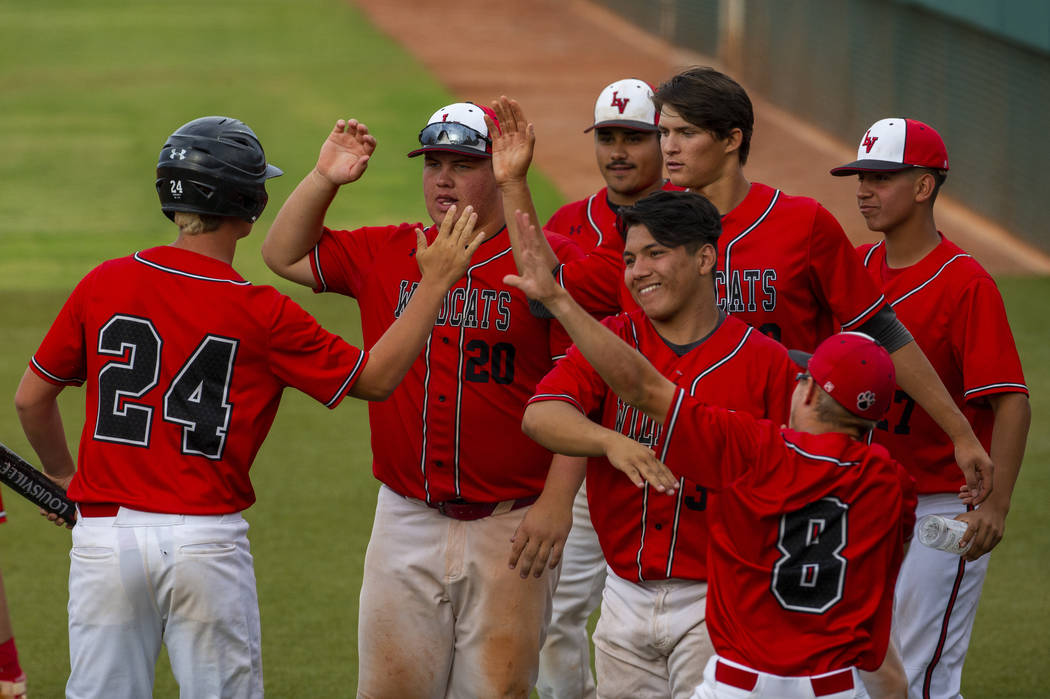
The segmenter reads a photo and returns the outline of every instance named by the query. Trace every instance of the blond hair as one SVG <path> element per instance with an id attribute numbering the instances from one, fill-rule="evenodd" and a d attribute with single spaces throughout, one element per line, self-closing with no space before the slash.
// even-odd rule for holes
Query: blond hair
<path id="1" fill-rule="evenodd" d="M 195 235 L 212 232 L 218 229 L 221 225 L 224 217 L 210 214 L 201 214 L 185 212 L 174 212 L 174 222 L 178 225 L 180 234 L 185 235 Z"/>

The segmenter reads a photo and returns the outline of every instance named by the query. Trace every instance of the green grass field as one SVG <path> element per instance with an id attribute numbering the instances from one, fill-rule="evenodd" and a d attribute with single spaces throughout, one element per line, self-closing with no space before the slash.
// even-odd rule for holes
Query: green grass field
<path id="1" fill-rule="evenodd" d="M 204 114 L 228 114 L 245 120 L 260 134 L 270 159 L 288 174 L 270 183 L 271 206 L 240 248 L 235 265 L 251 280 L 279 286 L 317 316 L 328 328 L 359 342 L 356 305 L 341 297 L 318 296 L 277 280 L 262 264 L 258 246 L 279 204 L 314 163 L 318 147 L 336 117 L 354 116 L 369 124 L 380 145 L 364 179 L 342 192 L 328 218 L 349 225 L 423 219 L 418 163 L 405 158 L 422 121 L 439 106 L 453 100 L 432 75 L 387 38 L 374 32 L 355 8 L 342 0 L 154 3 L 0 0 L 0 331 L 0 441 L 32 458 L 10 401 L 25 366 L 75 282 L 101 260 L 172 240 L 175 230 L 159 211 L 152 183 L 156 156 L 165 136 L 182 123 Z M 350 697 L 356 684 L 356 620 L 361 564 L 370 529 L 377 484 L 371 476 L 365 405 L 352 400 L 332 412 L 291 390 L 252 472 L 259 502 L 249 513 L 262 612 L 266 687 L 271 696 Z M 1050 644 L 1050 607 L 1046 585 L 1048 536 L 1039 524 L 1048 484 L 1050 363 L 1044 320 L 1050 279 L 1001 279 L 1033 397 L 1034 419 L 1025 467 L 1016 492 L 1007 538 L 994 555 L 964 680 L 966 694 L 981 697 L 1034 697 L 1048 693 L 1042 665 Z M 68 666 L 65 607 L 69 533 L 46 525 L 30 505 L 6 491 L 9 522 L 0 529 L 0 558 L 20 652 L 34 698 L 61 697 Z M 68 435 L 75 445 L 83 413 L 83 393 L 72 389 L 61 397 Z M 533 184 L 541 217 L 561 203 L 554 189 L 539 176 Z M 163 660 L 157 673 L 156 697 L 178 696 L 173 680 Z"/>

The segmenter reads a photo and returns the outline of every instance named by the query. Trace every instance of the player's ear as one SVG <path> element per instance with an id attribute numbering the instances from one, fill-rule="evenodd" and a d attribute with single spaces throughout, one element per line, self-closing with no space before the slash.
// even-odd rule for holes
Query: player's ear
<path id="1" fill-rule="evenodd" d="M 725 140 L 725 153 L 730 153 L 739 150 L 743 141 L 743 134 L 741 128 L 735 128 L 730 131 L 728 136 Z"/>
<path id="2" fill-rule="evenodd" d="M 717 263 L 717 249 L 711 244 L 703 244 L 697 251 L 695 257 L 699 274 L 703 276 L 711 275 Z"/>
<path id="3" fill-rule="evenodd" d="M 924 171 L 915 179 L 914 186 L 914 195 L 916 203 L 922 203 L 930 200 L 936 188 L 936 180 L 933 174 L 928 171 Z"/>

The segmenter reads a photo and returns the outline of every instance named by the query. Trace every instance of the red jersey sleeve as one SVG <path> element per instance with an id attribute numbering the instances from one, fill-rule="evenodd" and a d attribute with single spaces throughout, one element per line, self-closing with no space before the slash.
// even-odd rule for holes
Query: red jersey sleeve
<path id="1" fill-rule="evenodd" d="M 368 354 L 321 327 L 316 320 L 293 301 L 275 291 L 274 312 L 269 339 L 268 355 L 272 373 L 283 382 L 302 391 L 330 408 L 337 406 L 359 377 L 368 359 Z"/>
<path id="2" fill-rule="evenodd" d="M 30 368 L 41 378 L 56 385 L 79 386 L 85 382 L 87 370 L 85 345 L 86 341 L 84 325 L 83 300 L 90 297 L 92 287 L 100 268 L 96 268 L 81 280 L 63 306 L 37 351 L 30 361 Z"/>
<path id="3" fill-rule="evenodd" d="M 600 420 L 600 411 L 609 389 L 600 376 L 587 361 L 575 345 L 571 345 L 565 357 L 559 361 L 555 365 L 538 384 L 535 393 L 528 403 L 558 400 L 568 402 L 584 414 Z M 602 322 L 614 332 L 619 331 L 619 324 L 612 318 Z"/>
<path id="4" fill-rule="evenodd" d="M 349 231 L 325 228 L 321 238 L 309 255 L 317 293 L 333 292 L 355 297 L 372 271 L 372 266 L 377 252 L 390 237 L 404 228 L 427 230 L 428 226 L 421 223 L 403 223 L 405 224 L 377 227 L 364 227 Z"/>
<path id="5" fill-rule="evenodd" d="M 1016 392 L 1028 394 L 1019 358 L 1000 293 L 991 277 L 976 277 L 967 287 L 955 308 L 951 324 L 951 342 L 957 366 L 962 367 L 964 399 L 974 401 L 995 393 Z"/>
<path id="6" fill-rule="evenodd" d="M 815 293 L 823 298 L 843 330 L 854 330 L 872 317 L 886 301 L 871 278 L 837 220 L 823 206 L 817 205 L 814 218 L 809 260 L 811 280 Z"/>
<path id="7" fill-rule="evenodd" d="M 598 317 L 614 314 L 620 312 L 622 295 L 620 289 L 623 285 L 624 268 L 622 246 L 618 249 L 606 240 L 601 245 L 591 251 L 585 257 L 561 264 L 555 271 L 555 278 L 585 310 Z"/>
<path id="8" fill-rule="evenodd" d="M 703 404 L 679 386 L 663 423 L 663 429 L 655 450 L 658 459 L 664 463 L 675 463 L 677 474 L 695 482 L 716 489 L 724 489 L 739 480 L 758 459 L 762 442 L 766 441 L 761 428 L 762 424 L 749 415 Z"/>
<path id="9" fill-rule="evenodd" d="M 561 264 L 584 258 L 586 255 L 580 247 L 568 237 L 556 232 L 545 230 L 544 232 L 552 248 Z M 571 337 L 559 322 L 552 318 L 550 322 L 550 352 L 552 359 L 559 359 L 565 356 L 568 348 L 572 343 Z"/>

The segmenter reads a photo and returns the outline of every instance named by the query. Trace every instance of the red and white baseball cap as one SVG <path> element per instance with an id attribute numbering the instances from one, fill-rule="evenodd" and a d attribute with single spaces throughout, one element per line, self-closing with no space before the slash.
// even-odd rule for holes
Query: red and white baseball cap
<path id="1" fill-rule="evenodd" d="M 887 351 L 866 334 L 853 332 L 842 332 L 825 339 L 811 355 L 794 349 L 788 352 L 791 358 L 811 375 L 817 384 L 849 412 L 866 419 L 877 420 L 884 416 L 890 405 L 896 386 L 894 365 Z"/>
<path id="2" fill-rule="evenodd" d="M 886 118 L 878 121 L 869 128 L 862 139 L 858 148 L 857 161 L 830 170 L 832 175 L 842 176 L 865 172 L 895 172 L 914 167 L 928 168 L 945 171 L 949 169 L 946 147 L 938 132 L 930 126 L 917 120 L 902 118 Z"/>
<path id="3" fill-rule="evenodd" d="M 618 80 L 604 88 L 596 101 L 594 115 L 594 124 L 586 129 L 585 133 L 599 127 L 618 127 L 641 131 L 655 132 L 658 128 L 659 114 L 652 101 L 653 89 L 648 83 L 634 78 Z"/>
<path id="4" fill-rule="evenodd" d="M 410 152 L 407 157 L 414 157 L 428 151 L 435 151 L 459 153 L 479 157 L 491 157 L 492 147 L 484 117 L 486 114 L 498 127 L 498 120 L 495 114 L 490 108 L 468 102 L 462 102 L 445 106 L 434 113 L 419 134 L 420 147 Z"/>

